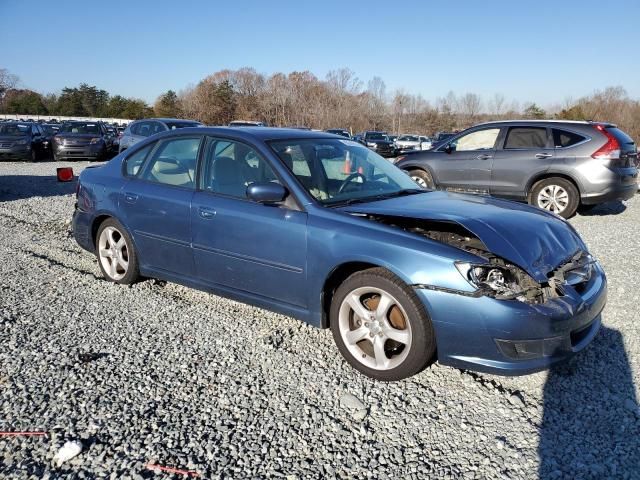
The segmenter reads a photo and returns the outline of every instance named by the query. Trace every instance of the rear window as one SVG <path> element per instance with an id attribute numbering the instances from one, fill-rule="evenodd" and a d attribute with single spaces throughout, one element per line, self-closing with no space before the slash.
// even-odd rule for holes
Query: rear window
<path id="1" fill-rule="evenodd" d="M 514 127 L 509 129 L 505 142 L 504 149 L 526 149 L 545 148 L 547 143 L 547 135 L 546 128 L 534 127 Z"/>
<path id="2" fill-rule="evenodd" d="M 585 140 L 585 137 L 576 133 L 564 130 L 557 129 L 553 129 L 553 133 L 554 145 L 557 148 L 563 148 L 572 146 L 577 144 Z"/>
<path id="3" fill-rule="evenodd" d="M 606 130 L 614 136 L 619 143 L 624 144 L 633 144 L 634 142 L 632 138 L 623 131 L 616 127 L 607 127 Z"/>

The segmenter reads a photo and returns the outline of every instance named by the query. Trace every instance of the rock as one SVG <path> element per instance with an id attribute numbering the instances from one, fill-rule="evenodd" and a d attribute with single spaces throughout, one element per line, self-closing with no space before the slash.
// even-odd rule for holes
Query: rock
<path id="1" fill-rule="evenodd" d="M 65 462 L 75 457 L 82 452 L 82 446 L 80 442 L 74 441 L 68 441 L 60 448 L 56 454 L 53 459 L 54 463 L 59 467 Z"/>
<path id="2" fill-rule="evenodd" d="M 363 402 L 353 395 L 349 393 L 345 393 L 340 398 L 340 405 L 345 408 L 350 409 L 361 410 L 366 408 Z"/>

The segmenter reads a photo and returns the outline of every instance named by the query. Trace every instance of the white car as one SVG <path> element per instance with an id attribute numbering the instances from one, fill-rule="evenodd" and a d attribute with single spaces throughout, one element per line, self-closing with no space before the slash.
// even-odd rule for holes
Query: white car
<path id="1" fill-rule="evenodd" d="M 427 150 L 431 148 L 432 144 L 428 137 L 424 136 L 410 134 L 406 134 L 398 137 L 395 142 L 396 148 L 402 152 L 410 151 L 415 150 Z"/>

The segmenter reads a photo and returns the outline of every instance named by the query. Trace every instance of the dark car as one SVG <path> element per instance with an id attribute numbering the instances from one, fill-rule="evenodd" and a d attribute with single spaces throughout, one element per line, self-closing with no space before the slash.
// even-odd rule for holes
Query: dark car
<path id="1" fill-rule="evenodd" d="M 132 122 L 127 126 L 118 143 L 119 153 L 148 137 L 161 132 L 184 128 L 203 126 L 202 123 L 192 120 L 165 118 L 152 118 Z"/>
<path id="2" fill-rule="evenodd" d="M 325 133 L 273 128 L 222 128 L 183 128 L 146 139 L 101 167 L 86 169 L 80 175 L 73 224 L 74 237 L 82 247 L 95 255 L 106 280 L 129 285 L 141 276 L 169 280 L 293 316 L 318 327 L 330 327 L 338 348 L 350 364 L 365 374 L 381 380 L 396 380 L 420 372 L 435 356 L 445 365 L 511 375 L 533 372 L 569 358 L 589 344 L 600 328 L 600 314 L 606 302 L 606 277 L 575 230 L 561 218 L 541 209 L 493 198 L 423 190 L 393 164 L 358 143 Z"/>
<path id="3" fill-rule="evenodd" d="M 35 123 L 21 122 L 4 122 L 0 124 L 0 159 L 13 160 L 24 160 L 35 161 L 49 156 L 49 151 L 48 136 L 39 124 Z"/>
<path id="4" fill-rule="evenodd" d="M 390 141 L 386 133 L 387 132 L 373 131 L 367 131 L 362 134 L 361 143 L 385 158 L 394 157 L 396 154 L 396 149 L 394 143 Z"/>
<path id="5" fill-rule="evenodd" d="M 587 208 L 608 201 L 629 199 L 636 193 L 638 173 L 636 166 L 637 151 L 633 140 L 613 124 L 597 122 L 541 121 L 503 121 L 477 125 L 458 134 L 432 150 L 408 155 L 398 160 L 396 165 L 405 170 L 423 187 L 491 195 L 526 202 L 567 218 L 573 215 L 578 207 Z"/>
<path id="6" fill-rule="evenodd" d="M 111 148 L 113 137 L 108 131 L 105 125 L 101 122 L 72 121 L 63 123 L 58 132 L 52 138 L 53 156 L 55 161 L 67 159 L 80 159 L 82 158 L 95 161 L 102 161 L 107 159 Z"/>
<path id="7" fill-rule="evenodd" d="M 348 130 L 344 129 L 326 129 L 325 132 L 334 134 L 342 136 L 346 138 L 351 138 L 351 136 Z"/>

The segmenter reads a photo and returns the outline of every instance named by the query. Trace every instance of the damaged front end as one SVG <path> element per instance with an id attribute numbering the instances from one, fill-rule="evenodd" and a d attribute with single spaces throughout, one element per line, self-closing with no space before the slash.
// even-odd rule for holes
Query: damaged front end
<path id="1" fill-rule="evenodd" d="M 381 215 L 367 214 L 368 219 L 404 230 L 460 249 L 473 254 L 486 260 L 478 263 L 456 262 L 455 266 L 467 282 L 476 289 L 471 292 L 424 284 L 413 285 L 414 288 L 443 291 L 473 297 L 486 296 L 500 300 L 515 300 L 530 304 L 541 304 L 564 295 L 563 285 L 568 284 L 578 288 L 580 283 L 587 282 L 591 275 L 592 265 L 595 261 L 589 254 L 581 250 L 575 253 L 554 270 L 547 274 L 547 281 L 538 282 L 522 268 L 510 261 L 490 252 L 482 240 L 461 225 L 454 222 L 438 221 Z"/>

